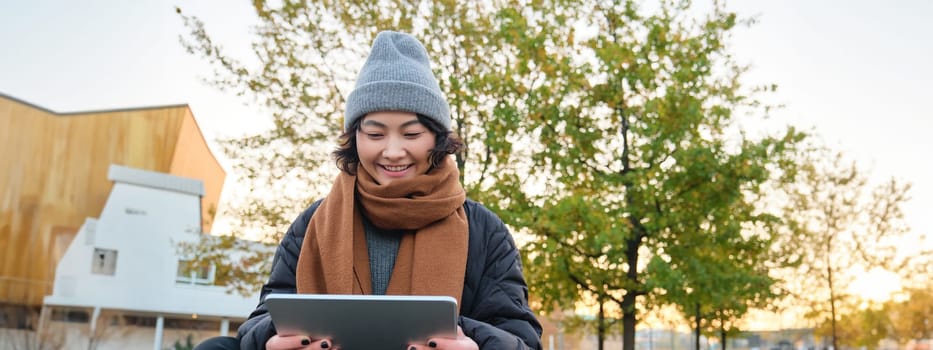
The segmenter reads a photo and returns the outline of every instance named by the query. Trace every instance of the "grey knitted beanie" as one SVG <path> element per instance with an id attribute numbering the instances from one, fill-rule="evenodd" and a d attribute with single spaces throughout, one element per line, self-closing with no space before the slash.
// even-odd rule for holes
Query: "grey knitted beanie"
<path id="1" fill-rule="evenodd" d="M 408 34 L 383 30 L 375 38 L 371 52 L 360 72 L 354 89 L 347 99 L 344 122 L 346 130 L 357 119 L 371 112 L 384 111 L 403 111 L 424 115 L 436 121 L 449 130 L 451 126 L 448 104 L 430 67 L 429 59 L 425 48 L 417 39 Z"/>

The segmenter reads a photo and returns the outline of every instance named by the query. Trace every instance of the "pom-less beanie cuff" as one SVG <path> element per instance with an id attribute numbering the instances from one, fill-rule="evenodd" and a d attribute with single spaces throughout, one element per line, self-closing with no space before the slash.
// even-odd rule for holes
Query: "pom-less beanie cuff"
<path id="1" fill-rule="evenodd" d="M 357 87 L 348 97 L 345 115 L 346 120 L 345 127 L 349 128 L 353 121 L 369 113 L 381 111 L 404 111 L 423 115 L 437 122 L 449 130 L 451 126 L 451 121 L 449 115 L 449 107 L 445 98 L 438 93 L 424 86 L 404 81 L 378 81 Z"/>
<path id="2" fill-rule="evenodd" d="M 381 111 L 399 111 L 415 113 L 425 116 L 437 122 L 449 130 L 451 126 L 449 106 L 430 67 L 430 60 L 424 47 L 416 38 L 408 34 L 383 30 L 376 36 L 371 51 L 358 76 L 355 88 L 347 98 L 344 122 L 345 131 L 359 118 L 369 113 Z"/>

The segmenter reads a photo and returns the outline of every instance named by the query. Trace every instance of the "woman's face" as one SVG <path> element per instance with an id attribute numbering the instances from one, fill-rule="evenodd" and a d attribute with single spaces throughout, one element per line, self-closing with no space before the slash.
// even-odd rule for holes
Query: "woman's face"
<path id="1" fill-rule="evenodd" d="M 412 178 L 428 171 L 430 150 L 435 146 L 435 133 L 419 122 L 416 114 L 407 112 L 386 111 L 370 113 L 363 117 L 356 138 L 358 155 L 360 164 L 379 184 L 386 185 L 397 179 Z"/>

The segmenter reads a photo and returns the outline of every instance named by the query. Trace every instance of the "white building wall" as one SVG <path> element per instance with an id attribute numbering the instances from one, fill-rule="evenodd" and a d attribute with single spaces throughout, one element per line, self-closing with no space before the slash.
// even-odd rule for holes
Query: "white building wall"
<path id="1" fill-rule="evenodd" d="M 0 350 L 35 349 L 80 350 L 87 350 L 91 348 L 98 350 L 152 349 L 154 336 L 157 331 L 152 327 L 129 326 L 111 327 L 97 331 L 92 341 L 87 324 L 52 321 L 46 324 L 47 331 L 39 334 L 33 331 L 0 328 Z M 176 341 L 181 345 L 185 346 L 190 335 L 193 344 L 197 344 L 208 338 L 219 335 L 216 330 L 195 330 L 165 329 L 163 335 L 162 349 L 172 349 Z"/>
<path id="2" fill-rule="evenodd" d="M 200 234 L 200 199 L 198 194 L 182 189 L 177 191 L 138 183 L 121 182 L 118 178 L 99 219 L 89 218 L 80 230 L 58 265 L 52 295 L 45 297 L 45 305 L 109 309 L 156 314 L 193 315 L 212 317 L 242 319 L 254 308 L 258 299 L 258 294 L 247 298 L 227 293 L 224 287 L 176 284 L 176 277 L 179 259 L 175 246 L 178 242 L 197 240 Z M 116 250 L 116 264 L 112 275 L 92 273 L 95 248 Z M 158 179 L 164 177 L 194 181 L 163 174 L 146 172 L 144 179 Z"/>

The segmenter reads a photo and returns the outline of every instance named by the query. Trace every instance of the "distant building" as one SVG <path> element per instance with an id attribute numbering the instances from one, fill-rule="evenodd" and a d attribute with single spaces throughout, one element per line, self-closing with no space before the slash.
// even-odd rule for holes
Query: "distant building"
<path id="1" fill-rule="evenodd" d="M 214 268 L 190 270 L 182 263 L 187 258 L 177 255 L 176 243 L 196 241 L 200 233 L 199 204 L 203 189 L 201 181 L 114 165 L 107 176 L 115 184 L 99 219 L 88 218 L 63 256 L 56 271 L 53 293 L 45 298 L 44 316 L 39 328 L 68 329 L 68 323 L 78 323 L 77 328 L 89 330 L 86 335 L 57 331 L 68 336 L 61 343 L 86 349 L 91 342 L 98 349 L 140 348 L 146 343 L 156 350 L 164 348 L 163 343 L 166 319 L 176 323 L 182 322 L 183 327 L 172 327 L 176 333 L 169 341 L 191 333 L 196 341 L 215 334 L 229 334 L 231 320 L 240 322 L 255 306 L 259 294 L 247 298 L 227 293 L 224 287 L 214 285 Z M 68 318 L 77 310 L 86 312 L 77 317 Z M 217 328 L 209 330 L 209 324 L 219 324 Z M 194 323 L 201 320 L 200 330 Z M 109 318 L 101 322 L 101 314 Z"/>
<path id="2" fill-rule="evenodd" d="M 226 174 L 210 150 L 188 106 L 180 105 L 81 112 L 59 113 L 0 93 L 0 169 L 0 220 L 0 305 L 19 305 L 34 308 L 41 305 L 43 297 L 50 292 L 51 283 L 58 261 L 87 217 L 98 217 L 113 186 L 107 178 L 108 167 L 113 164 L 197 179 L 204 183 L 204 195 L 201 199 L 201 231 L 209 233 Z M 0 328 L 6 318 L 0 315 Z"/>
<path id="3" fill-rule="evenodd" d="M 822 337 L 816 335 L 813 328 L 789 328 L 787 329 L 760 331 L 747 331 L 730 339 L 727 349 L 744 350 L 822 350 L 831 348 L 831 343 L 829 339 Z"/>
<path id="4" fill-rule="evenodd" d="M 75 339 L 72 333 L 83 333 L 89 340 L 102 339 L 104 327 L 88 328 L 91 319 L 110 320 L 96 324 L 125 325 L 150 333 L 140 338 L 152 345 L 156 325 L 163 324 L 167 336 L 175 330 L 201 329 L 218 335 L 225 326 L 232 330 L 253 305 L 243 311 L 244 300 L 225 299 L 219 288 L 209 285 L 211 270 L 178 277 L 177 258 L 164 240 L 188 239 L 210 231 L 226 174 L 210 150 L 188 106 L 182 105 L 60 113 L 0 93 L 0 166 L 5 170 L 0 172 L 0 349 L 8 348 L 13 335 L 33 332 L 28 348 L 44 348 L 33 343 L 43 337 L 38 327 L 40 310 L 48 294 L 46 320 L 50 325 L 62 322 L 86 327 L 69 327 L 55 338 Z M 151 200 L 172 204 L 170 208 L 151 208 Z M 125 286 L 139 282 L 142 291 Z M 228 304 L 221 311 L 216 305 L 221 301 Z M 79 348 L 90 348 L 86 342 Z M 138 344 L 123 348 L 139 348 Z"/>

